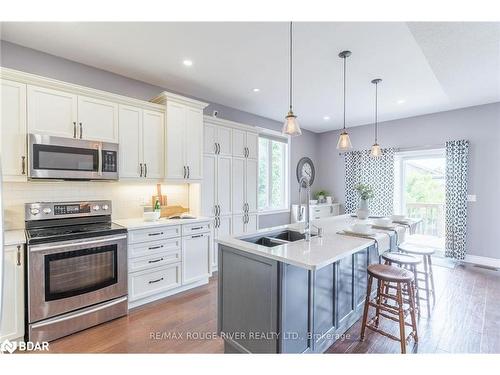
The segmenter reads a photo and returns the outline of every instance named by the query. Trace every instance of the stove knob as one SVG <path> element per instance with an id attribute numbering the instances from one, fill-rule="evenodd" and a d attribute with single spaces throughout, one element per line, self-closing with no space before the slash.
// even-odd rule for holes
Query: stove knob
<path id="1" fill-rule="evenodd" d="M 49 207 L 45 208 L 44 207 L 43 212 L 45 214 L 50 214 L 52 212 L 51 208 L 47 208 Z"/>
<path id="2" fill-rule="evenodd" d="M 99 205 L 95 205 L 93 206 L 92 207 L 92 208 L 94 211 L 98 211 L 100 209 Z"/>
<path id="3" fill-rule="evenodd" d="M 40 210 L 37 208 L 32 208 L 31 207 L 30 212 L 32 215 L 36 215 L 40 213 Z"/>
<path id="4" fill-rule="evenodd" d="M 105 203 L 102 207 L 103 210 L 108 210 L 109 208 L 110 207 L 106 204 Z"/>

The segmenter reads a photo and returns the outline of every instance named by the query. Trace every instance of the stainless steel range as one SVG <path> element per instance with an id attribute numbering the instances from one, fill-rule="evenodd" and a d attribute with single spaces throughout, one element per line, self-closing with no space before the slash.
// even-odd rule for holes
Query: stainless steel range
<path id="1" fill-rule="evenodd" d="M 27 339 L 31 341 L 49 341 L 127 314 L 127 234 L 126 229 L 111 222 L 111 201 L 87 201 L 85 202 L 66 202 L 30 203 L 25 205 L 25 215 L 27 239 Z"/>

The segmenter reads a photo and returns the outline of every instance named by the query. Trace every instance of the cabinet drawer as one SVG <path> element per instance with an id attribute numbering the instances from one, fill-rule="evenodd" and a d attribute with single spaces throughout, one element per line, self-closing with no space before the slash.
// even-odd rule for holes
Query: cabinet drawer
<path id="1" fill-rule="evenodd" d="M 129 260 L 128 264 L 128 268 L 129 272 L 133 272 L 160 267 L 169 264 L 176 263 L 181 261 L 181 252 L 180 248 L 177 250 L 155 254 L 143 257 L 140 257 Z"/>
<path id="2" fill-rule="evenodd" d="M 128 259 L 133 258 L 162 253 L 169 251 L 180 251 L 181 247 L 181 241 L 180 237 L 176 238 L 161 241 L 152 241 L 143 243 L 131 244 L 128 245 Z"/>
<path id="3" fill-rule="evenodd" d="M 188 224 L 183 224 L 182 227 L 182 236 L 188 236 L 194 234 L 206 232 L 209 232 L 211 229 L 211 223 L 207 221 L 207 222 Z"/>
<path id="4" fill-rule="evenodd" d="M 148 270 L 130 273 L 128 277 L 129 301 L 133 301 L 147 297 L 156 294 L 181 286 L 181 267 L 180 262 L 151 270 Z"/>
<path id="5" fill-rule="evenodd" d="M 129 231 L 128 236 L 129 240 L 129 244 L 144 242 L 149 241 L 154 241 L 177 237 L 181 235 L 181 228 L 179 225 L 174 226 L 158 227 Z"/>

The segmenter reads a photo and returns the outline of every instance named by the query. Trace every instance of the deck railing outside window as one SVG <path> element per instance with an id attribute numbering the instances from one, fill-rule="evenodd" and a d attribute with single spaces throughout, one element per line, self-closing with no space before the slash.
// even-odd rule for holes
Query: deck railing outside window
<path id="1" fill-rule="evenodd" d="M 445 227 L 444 218 L 445 215 L 443 203 L 422 203 L 406 203 L 406 210 L 408 217 L 415 218 L 420 218 L 423 220 L 417 229 L 417 233 L 427 235 L 442 237 L 444 236 L 444 231 Z"/>

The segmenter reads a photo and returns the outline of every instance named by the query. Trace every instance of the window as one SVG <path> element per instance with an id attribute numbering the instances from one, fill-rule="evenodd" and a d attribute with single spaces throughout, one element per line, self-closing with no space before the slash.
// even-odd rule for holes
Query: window
<path id="1" fill-rule="evenodd" d="M 258 202 L 259 210 L 263 211 L 288 209 L 288 175 L 287 171 L 288 161 L 288 147 L 287 143 L 277 138 L 266 137 L 261 135 L 259 138 L 259 168 L 258 191 Z"/>

